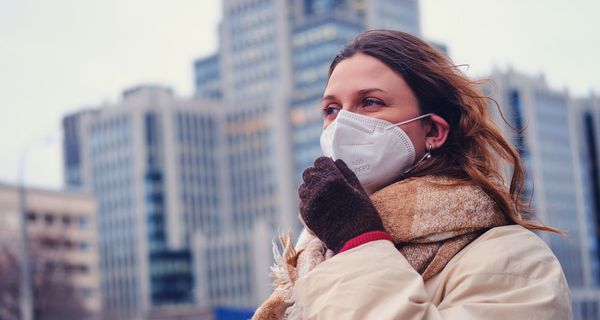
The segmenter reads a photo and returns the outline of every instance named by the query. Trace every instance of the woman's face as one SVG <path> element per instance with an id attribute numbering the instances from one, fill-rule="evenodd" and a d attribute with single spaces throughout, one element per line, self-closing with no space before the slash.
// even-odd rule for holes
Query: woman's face
<path id="1" fill-rule="evenodd" d="M 331 75 L 324 93 L 322 105 L 324 120 L 324 128 L 334 121 L 339 111 L 344 110 L 387 121 L 391 123 L 397 123 L 411 119 L 420 115 L 417 99 L 402 77 L 377 59 L 364 54 L 358 53 L 351 57 L 343 60 L 337 65 Z M 425 154 L 425 139 L 430 126 L 428 121 L 420 120 L 401 125 L 401 129 L 405 131 L 414 145 L 417 160 Z"/>

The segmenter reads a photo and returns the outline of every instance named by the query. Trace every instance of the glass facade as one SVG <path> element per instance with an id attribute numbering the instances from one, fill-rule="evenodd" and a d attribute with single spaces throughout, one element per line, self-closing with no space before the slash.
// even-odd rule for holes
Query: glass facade
<path id="1" fill-rule="evenodd" d="M 577 300 L 573 301 L 573 319 L 589 320 L 598 319 L 600 318 L 600 306 L 597 299 L 584 299 L 582 300 Z"/>
<path id="2" fill-rule="evenodd" d="M 253 294 L 254 281 L 253 278 L 253 259 L 252 255 L 254 244 L 246 239 L 237 238 L 236 241 L 212 241 L 205 252 L 204 258 L 207 263 L 205 267 L 207 280 L 208 280 L 207 293 L 212 305 L 223 306 L 254 307 Z"/>
<path id="3" fill-rule="evenodd" d="M 74 188 L 82 186 L 81 165 L 80 153 L 81 155 L 80 136 L 78 133 L 79 118 L 80 114 L 74 114 L 64 118 L 63 121 L 64 138 L 63 149 L 63 157 L 65 164 L 65 185 Z"/>
<path id="4" fill-rule="evenodd" d="M 600 101 L 596 101 L 597 107 L 594 106 L 595 99 L 582 99 L 578 101 L 578 110 L 576 118 L 576 130 L 578 135 L 577 146 L 580 164 L 578 174 L 582 184 L 583 198 L 583 203 L 587 233 L 587 247 L 590 263 L 591 280 L 594 286 L 600 287 L 600 170 L 599 172 L 600 165 L 599 150 L 600 128 L 598 128 L 598 121 L 600 117 Z"/>
<path id="5" fill-rule="evenodd" d="M 273 132 L 268 123 L 269 110 L 267 104 L 229 114 L 226 116 L 225 131 L 227 146 L 226 156 L 227 162 L 227 172 L 229 183 L 231 189 L 228 195 L 231 205 L 232 225 L 236 233 L 245 231 L 258 219 L 265 219 L 275 225 L 275 214 L 277 207 L 277 196 L 274 166 L 276 166 L 272 149 Z"/>
<path id="6" fill-rule="evenodd" d="M 375 0 L 371 2 L 374 8 L 375 16 L 372 18 L 368 27 L 371 29 L 388 29 L 401 30 L 416 35 L 420 35 L 419 10 L 418 0 Z"/>
<path id="7" fill-rule="evenodd" d="M 543 205 L 547 224 L 563 229 L 568 233 L 572 241 L 566 241 L 561 236 L 550 235 L 550 245 L 562 265 L 571 288 L 583 286 L 582 253 L 580 243 L 581 232 L 579 228 L 577 216 L 578 206 L 575 191 L 574 168 L 574 160 L 571 146 L 568 110 L 569 106 L 568 95 L 548 91 L 536 90 L 533 94 L 534 101 L 533 106 L 536 119 L 535 131 L 532 135 L 539 137 L 536 142 L 539 151 L 536 171 L 541 177 L 544 202 Z"/>
<path id="8" fill-rule="evenodd" d="M 195 85 L 197 95 L 204 98 L 222 98 L 222 93 L 220 67 L 220 60 L 217 54 L 205 58 L 199 59 L 194 63 Z"/>
<path id="9" fill-rule="evenodd" d="M 89 128 L 91 169 L 92 184 L 98 207 L 97 211 L 101 277 L 103 297 L 103 310 L 107 312 L 106 316 L 116 318 L 126 318 L 135 315 L 138 307 L 141 303 L 140 286 L 142 280 L 139 272 L 141 263 L 138 258 L 139 247 L 137 240 L 138 236 L 134 213 L 136 209 L 136 204 L 133 192 L 134 172 L 132 147 L 133 141 L 131 119 L 128 115 L 120 115 L 97 119 Z"/>
<path id="10" fill-rule="evenodd" d="M 151 302 L 153 306 L 189 303 L 193 303 L 194 299 L 193 290 L 194 286 L 191 251 L 187 248 L 176 250 L 170 249 L 167 244 L 167 237 L 164 177 L 162 130 L 161 122 L 156 112 L 147 112 L 144 116 L 144 135 L 146 150 L 146 171 L 144 177 L 145 183 L 146 220 L 147 240 L 149 253 Z"/>
<path id="11" fill-rule="evenodd" d="M 582 173 L 581 175 L 583 183 L 585 212 L 588 230 L 588 239 L 592 280 L 595 286 L 600 286 L 600 171 L 600 161 L 598 151 L 598 142 L 599 130 L 595 120 L 591 112 L 585 112 L 582 114 L 583 126 L 580 131 L 583 131 L 583 148 L 580 148 L 582 164 Z"/>
<path id="12" fill-rule="evenodd" d="M 181 192 L 179 196 L 182 206 L 183 218 L 182 222 L 186 229 L 187 238 L 186 243 L 190 242 L 190 236 L 199 231 L 208 237 L 216 236 L 224 231 L 221 202 L 223 200 L 220 196 L 220 184 L 218 173 L 217 141 L 219 129 L 217 121 L 215 117 L 191 111 L 177 111 L 174 119 L 177 143 L 178 178 Z"/>
<path id="13" fill-rule="evenodd" d="M 523 110 L 523 105 L 522 96 L 518 88 L 511 88 L 507 93 L 506 101 L 507 101 L 506 107 L 510 109 L 508 120 L 517 133 L 513 137 L 513 143 L 522 159 L 526 172 L 525 171 L 526 178 L 524 192 L 524 197 L 530 201 L 531 206 L 535 208 L 535 197 L 533 197 L 534 184 L 533 183 L 533 178 L 531 174 L 532 170 L 532 160 L 524 134 L 526 127 L 525 110 Z"/>
<path id="14" fill-rule="evenodd" d="M 251 0 L 249 1 L 239 1 L 234 5 L 227 6 L 223 26 L 229 40 L 226 50 L 230 53 L 231 87 L 225 90 L 230 90 L 233 103 L 269 94 L 272 89 L 276 87 L 279 76 L 278 62 L 281 58 L 277 48 L 277 13 L 275 0 Z"/>

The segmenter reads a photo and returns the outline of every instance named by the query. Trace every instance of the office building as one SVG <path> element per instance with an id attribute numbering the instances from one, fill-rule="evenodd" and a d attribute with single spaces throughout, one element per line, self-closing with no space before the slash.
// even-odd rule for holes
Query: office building
<path id="1" fill-rule="evenodd" d="M 51 299 L 62 299 L 58 296 L 46 297 L 33 290 L 33 299 L 44 299 L 45 301 L 34 301 L 35 312 L 49 312 L 48 316 L 56 316 L 55 312 L 66 312 L 68 317 L 69 310 L 74 310 L 73 306 L 61 306 L 59 311 L 52 309 L 52 303 L 62 303 L 81 304 L 76 317 L 83 319 L 100 319 L 101 298 L 96 227 L 96 205 L 92 196 L 83 193 L 35 188 L 26 188 L 20 194 L 20 188 L 14 185 L 0 184 L 0 247 L 9 248 L 16 254 L 20 254 L 19 240 L 20 232 L 21 196 L 25 197 L 26 228 L 29 241 L 30 267 L 34 276 L 31 280 L 34 288 L 50 288 L 41 281 L 61 281 L 54 286 L 66 284 L 73 290 L 74 298 L 79 301 L 55 301 Z M 44 292 L 55 295 L 61 292 Z M 3 304 L 8 302 L 3 299 Z"/>
<path id="2" fill-rule="evenodd" d="M 387 0 L 295 0 L 287 1 L 261 0 L 225 0 L 223 6 L 223 20 L 220 26 L 219 49 L 217 53 L 197 60 L 195 64 L 196 95 L 208 98 L 218 91 L 223 98 L 225 109 L 246 109 L 250 113 L 261 114 L 273 120 L 272 125 L 266 128 L 269 133 L 257 138 L 269 146 L 260 162 L 268 175 L 272 175 L 274 190 L 264 190 L 264 196 L 279 199 L 276 209 L 280 216 L 281 228 L 292 227 L 296 232 L 301 228 L 297 218 L 296 189 L 302 171 L 320 155 L 319 136 L 322 130 L 322 121 L 319 103 L 326 81 L 328 66 L 337 52 L 363 30 L 377 28 L 392 28 L 420 35 L 418 0 L 391 1 Z M 248 166 L 237 174 L 237 179 L 266 174 Z M 240 157 L 231 153 L 232 158 Z"/>
<path id="3" fill-rule="evenodd" d="M 65 136 L 65 181 L 71 188 L 89 188 L 97 198 L 100 260 L 102 283 L 104 317 L 112 319 L 135 319 L 162 314 L 177 314 L 198 307 L 200 311 L 211 306 L 227 306 L 252 307 L 258 303 L 255 284 L 258 269 L 255 256 L 259 253 L 263 258 L 270 245 L 266 231 L 257 235 L 254 228 L 256 220 L 264 221 L 270 230 L 275 229 L 278 199 L 271 195 L 275 193 L 274 174 L 269 171 L 275 160 L 271 158 L 270 131 L 271 121 L 260 104 L 224 113 L 222 103 L 213 99 L 179 99 L 167 87 L 143 85 L 126 90 L 118 103 L 69 115 L 64 118 Z M 262 248 L 253 248 L 256 236 L 261 237 Z M 266 284 L 268 280 L 265 272 L 261 280 Z"/>
<path id="4" fill-rule="evenodd" d="M 600 181 L 599 172 L 600 166 L 599 149 L 600 130 L 598 126 L 600 119 L 600 99 L 592 94 L 588 97 L 575 99 L 573 103 L 574 107 L 572 111 L 572 126 L 574 134 L 574 138 L 576 165 L 575 176 L 580 188 L 579 199 L 583 216 L 582 232 L 584 239 L 583 243 L 585 279 L 583 286 L 573 291 L 574 311 L 576 319 L 595 319 L 600 318 L 600 269 Z"/>
<path id="5" fill-rule="evenodd" d="M 596 103 L 589 100 L 579 102 L 579 107 L 566 91 L 554 90 L 547 85 L 543 77 L 532 77 L 510 70 L 504 72 L 496 71 L 490 77 L 494 83 L 484 89 L 496 99 L 508 124 L 504 122 L 494 103 L 489 104 L 496 121 L 518 149 L 527 170 L 526 192 L 532 201 L 532 208 L 543 223 L 563 230 L 568 234 L 568 238 L 545 232 L 539 234 L 547 243 L 560 261 L 572 292 L 574 315 L 576 319 L 594 319 L 598 317 L 600 309 L 600 293 L 598 283 L 598 244 L 597 221 L 598 213 L 595 203 L 597 196 L 594 174 L 597 169 L 596 156 L 598 131 L 595 125 L 598 116 Z"/>
<path id="6" fill-rule="evenodd" d="M 100 263 L 102 277 L 103 307 L 104 317 L 112 319 L 140 319 L 154 306 L 195 303 L 194 282 L 189 232 L 202 229 L 209 234 L 219 232 L 219 213 L 218 185 L 214 168 L 216 154 L 211 150 L 217 143 L 213 134 L 214 120 L 191 102 L 177 100 L 169 89 L 156 86 L 140 86 L 125 91 L 122 100 L 116 104 L 66 116 L 63 122 L 65 137 L 65 183 L 72 188 L 86 188 L 92 191 L 98 203 L 98 220 Z M 218 103 L 209 103 L 218 108 Z"/>
<path id="7" fill-rule="evenodd" d="M 269 280 L 266 276 L 273 261 L 269 243 L 279 233 L 291 228 L 298 234 L 301 226 L 298 218 L 296 189 L 302 170 L 311 164 L 321 152 L 318 143 L 322 123 L 319 103 L 326 81 L 328 65 L 337 52 L 360 32 L 366 29 L 382 27 L 396 28 L 416 34 L 420 34 L 418 1 L 348 0 L 277 1 L 273 0 L 224 0 L 223 5 L 223 18 L 219 30 L 219 48 L 216 53 L 195 61 L 196 97 L 222 97 L 223 107 L 218 113 L 225 116 L 226 158 L 230 191 L 228 204 L 237 233 L 210 246 L 215 250 L 214 257 L 222 257 L 224 253 L 254 251 L 255 263 L 248 266 L 249 258 L 238 254 L 239 259 L 246 259 L 246 264 L 217 268 L 208 274 L 234 279 L 247 278 L 236 286 L 222 286 L 210 288 L 207 294 L 219 302 L 237 306 L 256 306 L 270 293 Z M 245 296 L 240 296 L 232 288 L 244 288 Z M 217 246 L 232 246 L 230 250 L 217 250 Z M 199 242 L 209 243 L 215 239 L 206 238 Z"/>

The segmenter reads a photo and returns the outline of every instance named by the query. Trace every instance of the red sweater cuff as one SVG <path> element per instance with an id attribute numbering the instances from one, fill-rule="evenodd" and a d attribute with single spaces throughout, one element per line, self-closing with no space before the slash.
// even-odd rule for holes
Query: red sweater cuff
<path id="1" fill-rule="evenodd" d="M 342 253 L 343 252 L 359 246 L 372 241 L 382 240 L 386 240 L 391 241 L 392 239 L 390 235 L 386 232 L 382 231 L 370 231 L 372 232 L 367 232 L 360 235 L 349 240 L 345 244 L 338 253 Z"/>

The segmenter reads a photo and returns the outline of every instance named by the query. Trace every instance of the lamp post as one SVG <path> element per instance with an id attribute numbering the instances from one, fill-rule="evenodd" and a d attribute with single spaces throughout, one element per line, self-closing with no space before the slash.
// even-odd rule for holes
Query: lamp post
<path id="1" fill-rule="evenodd" d="M 28 234 L 27 232 L 26 203 L 25 170 L 28 148 L 25 148 L 21 154 L 19 165 L 19 188 L 20 220 L 20 246 L 21 252 L 20 275 L 20 302 L 21 318 L 24 320 L 32 320 L 32 313 L 33 305 L 32 300 L 30 272 Z"/>
<path id="2" fill-rule="evenodd" d="M 29 320 L 33 319 L 33 303 L 31 297 L 31 280 L 29 266 L 29 243 L 27 233 L 27 193 L 25 189 L 25 162 L 27 159 L 27 148 L 21 154 L 21 158 L 19 164 L 19 193 L 20 215 L 19 222 L 21 226 L 20 234 L 21 248 L 21 275 L 20 279 L 21 283 L 20 298 L 21 319 L 25 320 Z"/>
<path id="3" fill-rule="evenodd" d="M 18 170 L 19 194 L 18 192 L 20 212 L 19 216 L 20 228 L 20 248 L 21 252 L 20 275 L 20 307 L 22 320 L 33 320 L 33 303 L 32 294 L 31 273 L 29 257 L 29 247 L 27 227 L 27 198 L 25 182 L 26 165 L 28 154 L 32 147 L 38 143 L 48 144 L 54 141 L 54 136 L 50 134 L 42 138 L 34 141 L 27 145 L 21 152 Z"/>

